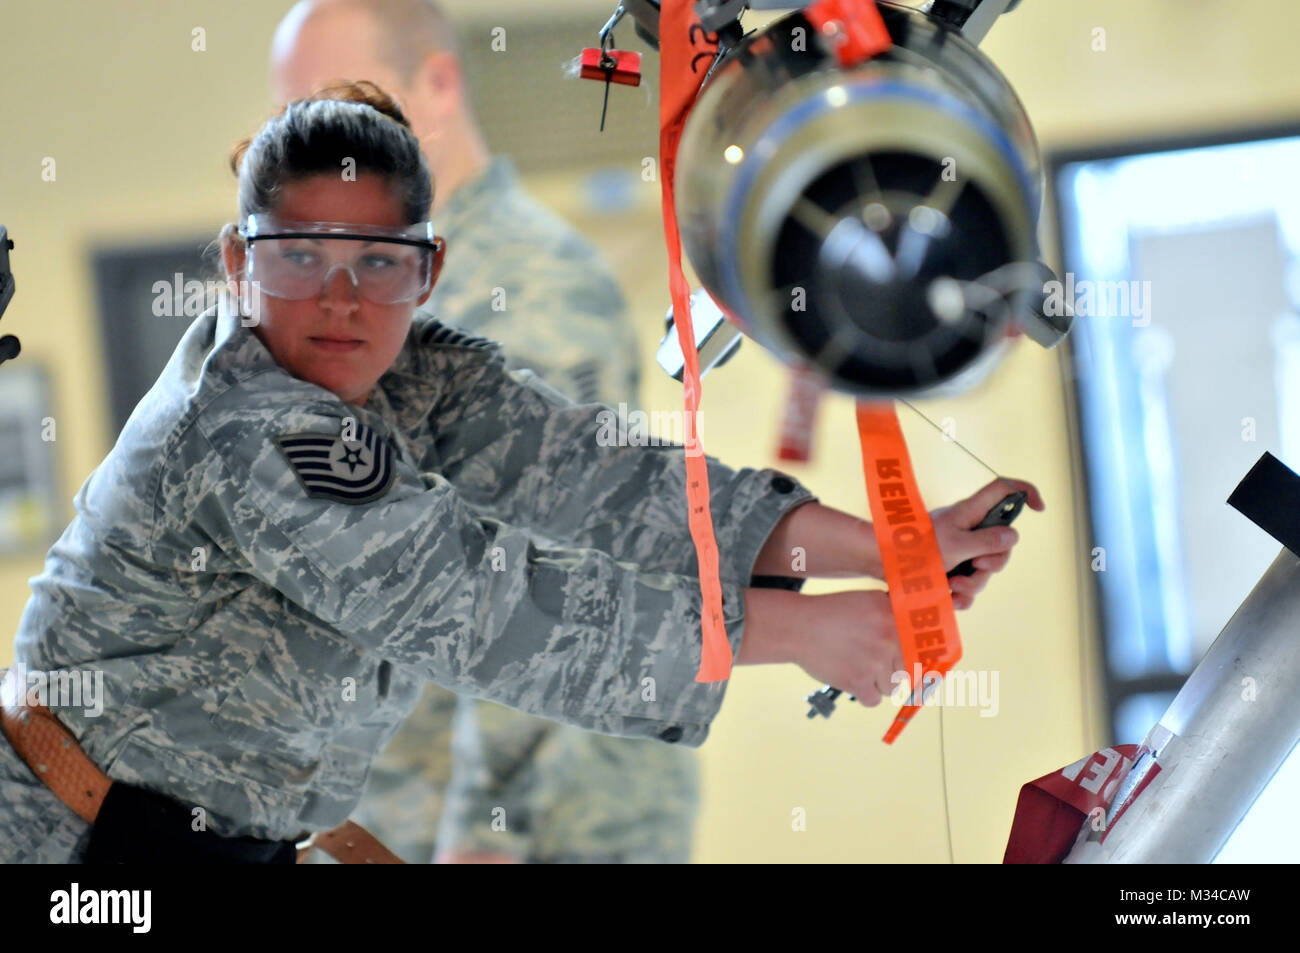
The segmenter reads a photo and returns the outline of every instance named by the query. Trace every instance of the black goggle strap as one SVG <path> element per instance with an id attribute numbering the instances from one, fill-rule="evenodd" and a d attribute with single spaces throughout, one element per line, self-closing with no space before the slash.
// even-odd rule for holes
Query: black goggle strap
<path id="1" fill-rule="evenodd" d="M 270 233 L 261 233 L 250 236 L 246 235 L 241 231 L 241 235 L 248 244 L 260 240 L 290 238 L 327 239 L 361 240 L 384 243 L 395 243 L 429 248 L 435 253 L 445 246 L 445 241 L 440 236 L 429 239 L 410 237 L 397 237 L 344 233 L 326 233 L 299 231 L 289 231 Z"/>

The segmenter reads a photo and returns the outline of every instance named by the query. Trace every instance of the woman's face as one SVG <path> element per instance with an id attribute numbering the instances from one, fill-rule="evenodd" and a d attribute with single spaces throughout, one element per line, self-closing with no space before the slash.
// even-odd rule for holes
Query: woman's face
<path id="1" fill-rule="evenodd" d="M 363 405 L 377 381 L 390 368 L 406 340 L 415 308 L 429 298 L 432 288 L 414 300 L 380 306 L 360 296 L 345 269 L 336 270 L 317 298 L 291 300 L 259 293 L 259 322 L 252 329 L 280 365 L 294 376 L 326 388 L 348 403 Z M 405 228 L 399 202 L 392 195 L 384 178 L 361 172 L 354 181 L 344 181 L 340 175 L 324 174 L 299 180 L 286 185 L 272 214 L 281 221 L 334 222 Z M 245 245 L 233 237 L 224 248 L 226 271 L 237 280 L 244 280 Z"/>

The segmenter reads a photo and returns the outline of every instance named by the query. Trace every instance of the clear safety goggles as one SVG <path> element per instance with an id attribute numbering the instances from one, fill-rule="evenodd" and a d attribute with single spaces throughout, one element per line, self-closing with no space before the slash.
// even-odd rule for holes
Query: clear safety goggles
<path id="1" fill-rule="evenodd" d="M 447 242 L 434 234 L 432 222 L 423 222 L 405 229 L 344 223 L 280 221 L 265 215 L 250 215 L 238 231 L 246 243 L 246 279 L 271 296 L 294 300 L 317 298 L 340 269 L 346 271 L 359 295 L 376 304 L 392 304 L 416 299 L 434 285 L 441 269 Z"/>

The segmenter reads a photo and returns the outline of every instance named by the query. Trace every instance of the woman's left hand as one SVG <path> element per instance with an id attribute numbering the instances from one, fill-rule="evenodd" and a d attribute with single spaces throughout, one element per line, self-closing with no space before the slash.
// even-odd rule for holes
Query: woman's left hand
<path id="1" fill-rule="evenodd" d="M 976 595 L 984 588 L 992 574 L 1002 570 L 1007 564 L 1011 551 L 1020 536 L 1012 527 L 994 527 L 974 529 L 997 503 L 1011 493 L 1022 491 L 1028 494 L 1027 504 L 1034 510 L 1043 511 L 1045 506 L 1037 489 L 1026 481 L 1000 478 L 993 481 L 971 496 L 954 504 L 931 511 L 930 516 L 943 559 L 945 570 L 949 571 L 968 559 L 973 559 L 976 572 L 970 576 L 957 576 L 950 579 L 954 608 L 961 610 L 971 608 Z"/>

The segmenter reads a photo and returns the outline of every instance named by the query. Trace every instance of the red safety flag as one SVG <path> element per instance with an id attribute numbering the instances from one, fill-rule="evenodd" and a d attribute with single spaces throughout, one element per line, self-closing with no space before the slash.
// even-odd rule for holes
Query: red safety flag
<path id="1" fill-rule="evenodd" d="M 1021 788 L 1003 863 L 1059 864 L 1071 851 L 1087 819 L 1094 815 L 1101 824 L 1120 783 L 1139 757 L 1141 746 L 1130 744 L 1105 748 L 1062 769 L 1028 783 Z M 1143 788 L 1160 770 L 1155 765 L 1150 774 L 1142 783 Z M 1139 787 L 1129 798 L 1130 802 L 1140 791 Z"/>

